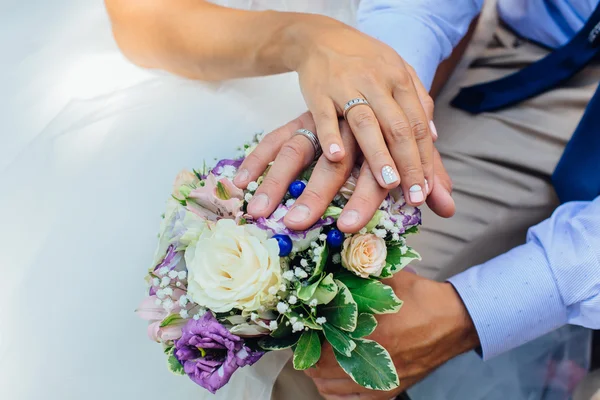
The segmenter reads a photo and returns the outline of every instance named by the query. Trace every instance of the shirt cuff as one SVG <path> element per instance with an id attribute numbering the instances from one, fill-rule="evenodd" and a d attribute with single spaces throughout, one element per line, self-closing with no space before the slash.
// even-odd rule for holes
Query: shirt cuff
<path id="1" fill-rule="evenodd" d="M 443 50 L 436 35 L 431 29 L 429 25 L 412 15 L 403 15 L 399 13 L 374 12 L 366 16 L 358 19 L 358 26 L 361 31 L 377 39 L 391 47 L 402 57 L 404 61 L 414 68 L 423 85 L 429 91 L 438 67 L 443 58 Z"/>
<path id="2" fill-rule="evenodd" d="M 487 360 L 561 327 L 567 323 L 567 312 L 544 252 L 535 242 L 530 242 L 483 264 L 472 268 L 449 279 L 461 297 L 473 321 L 480 340 L 483 360 Z"/>

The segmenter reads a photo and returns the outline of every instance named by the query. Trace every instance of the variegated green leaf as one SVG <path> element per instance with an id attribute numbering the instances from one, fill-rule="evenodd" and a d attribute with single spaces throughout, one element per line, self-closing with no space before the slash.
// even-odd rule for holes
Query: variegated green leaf
<path id="1" fill-rule="evenodd" d="M 296 370 L 304 370 L 309 368 L 316 364 L 320 358 L 321 354 L 321 342 L 318 332 L 311 330 L 303 332 L 295 348 L 293 358 L 293 365 Z"/>
<path id="2" fill-rule="evenodd" d="M 326 245 L 322 247 L 322 251 L 315 267 L 315 269 L 313 273 L 313 276 L 322 274 L 325 269 L 326 263 L 328 259 L 329 253 L 328 247 Z"/>
<path id="3" fill-rule="evenodd" d="M 301 300 L 307 302 L 314 294 L 321 281 L 322 277 L 322 275 L 321 274 L 321 278 L 317 279 L 316 280 L 315 282 L 306 286 L 300 286 L 300 287 L 297 291 L 297 297 Z"/>
<path id="4" fill-rule="evenodd" d="M 358 317 L 357 322 L 357 326 L 354 331 L 349 333 L 350 337 L 357 339 L 362 338 L 368 336 L 373 333 L 377 326 L 377 321 L 375 317 L 371 314 L 365 313 L 361 313 Z"/>
<path id="5" fill-rule="evenodd" d="M 323 278 L 320 282 L 316 290 L 312 296 L 309 300 L 309 302 L 316 298 L 318 305 L 327 304 L 333 300 L 338 292 L 338 287 L 334 281 L 333 274 L 329 273 L 325 278 Z"/>
<path id="6" fill-rule="evenodd" d="M 392 288 L 377 280 L 360 278 L 351 274 L 339 274 L 338 279 L 346 285 L 358 307 L 358 312 L 362 313 L 381 314 L 394 313 L 398 311 L 402 305 L 402 301 L 396 296 Z"/>
<path id="7" fill-rule="evenodd" d="M 171 372 L 176 375 L 185 375 L 184 368 L 182 364 L 177 360 L 174 354 L 174 349 L 172 346 L 167 353 L 166 351 L 167 357 L 167 361 L 168 367 Z"/>
<path id="8" fill-rule="evenodd" d="M 332 301 L 325 305 L 321 306 L 318 310 L 318 314 L 326 317 L 327 322 L 345 331 L 352 331 L 356 328 L 356 324 L 358 313 L 357 304 L 354 300 L 352 295 L 346 286 L 341 282 L 336 280 L 334 281 L 338 287 L 338 292 Z"/>
<path id="9" fill-rule="evenodd" d="M 279 350 L 290 348 L 296 344 L 300 338 L 300 334 L 293 334 L 283 338 L 275 338 L 270 336 L 266 336 L 262 338 L 258 341 L 258 344 L 262 349 L 270 351 Z"/>
<path id="10" fill-rule="evenodd" d="M 334 354 L 339 364 L 346 373 L 358 384 L 366 388 L 374 390 L 389 391 L 399 387 L 399 379 L 393 362 L 387 350 L 376 342 L 364 339 L 355 339 L 356 347 L 349 357 L 339 352 L 334 349 Z"/>
<path id="11" fill-rule="evenodd" d="M 349 357 L 356 346 L 355 342 L 350 338 L 346 332 L 342 331 L 334 326 L 328 323 L 323 325 L 323 331 L 324 335 L 327 340 L 335 350 Z"/>

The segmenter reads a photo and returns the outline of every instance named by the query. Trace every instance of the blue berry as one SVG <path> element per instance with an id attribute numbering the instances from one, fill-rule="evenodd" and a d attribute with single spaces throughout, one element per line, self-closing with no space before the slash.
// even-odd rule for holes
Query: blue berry
<path id="1" fill-rule="evenodd" d="M 285 235 L 277 234 L 279 235 L 275 235 L 272 237 L 278 241 L 279 249 L 279 256 L 282 257 L 288 256 L 291 252 L 293 247 L 293 244 L 291 239 L 289 236 Z"/>
<path id="2" fill-rule="evenodd" d="M 296 198 L 300 197 L 304 190 L 306 186 L 304 182 L 297 180 L 293 182 L 292 182 L 289 187 L 289 192 L 292 197 Z"/>
<path id="3" fill-rule="evenodd" d="M 333 248 L 337 248 L 341 247 L 345 237 L 343 233 L 337 229 L 333 229 L 327 233 L 327 242 L 329 246 Z"/>

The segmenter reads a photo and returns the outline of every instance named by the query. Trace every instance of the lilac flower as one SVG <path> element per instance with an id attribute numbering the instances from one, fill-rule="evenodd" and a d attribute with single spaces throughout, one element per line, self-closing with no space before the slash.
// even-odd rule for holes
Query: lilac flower
<path id="1" fill-rule="evenodd" d="M 401 190 L 398 189 L 391 192 L 386 199 L 388 202 L 387 212 L 389 213 L 390 219 L 395 225 L 401 229 L 400 234 L 402 234 L 408 229 L 414 226 L 421 224 L 421 213 L 420 209 L 408 205 Z"/>
<path id="2" fill-rule="evenodd" d="M 227 384 L 233 374 L 238 368 L 253 364 L 259 360 L 264 353 L 259 351 L 254 351 L 244 345 L 243 339 L 232 334 L 216 320 L 212 313 L 207 312 L 200 320 L 191 320 L 182 328 L 182 337 L 175 342 L 175 357 L 183 365 L 185 373 L 197 384 L 205 388 L 214 394 L 220 388 Z"/>
<path id="3" fill-rule="evenodd" d="M 278 234 L 287 235 L 291 238 L 294 244 L 294 251 L 296 252 L 306 250 L 312 241 L 316 240 L 321 232 L 323 226 L 334 224 L 335 220 L 333 217 L 321 218 L 311 227 L 305 231 L 298 231 L 290 230 L 283 222 L 285 216 L 290 208 L 285 205 L 280 204 L 273 214 L 267 218 L 262 217 L 253 222 L 254 224 L 261 229 L 269 232 L 274 235 Z"/>
<path id="4" fill-rule="evenodd" d="M 244 159 L 240 158 L 235 160 L 230 159 L 226 159 L 220 160 L 210 172 L 217 177 L 221 177 L 222 176 L 232 178 L 235 174 L 242 163 Z"/>

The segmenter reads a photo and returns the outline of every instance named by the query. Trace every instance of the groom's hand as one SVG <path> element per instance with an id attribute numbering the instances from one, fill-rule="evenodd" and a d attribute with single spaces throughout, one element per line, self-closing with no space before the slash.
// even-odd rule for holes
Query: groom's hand
<path id="1" fill-rule="evenodd" d="M 459 296 L 450 283 L 440 283 L 419 277 L 412 273 L 402 271 L 386 282 L 391 285 L 405 303 L 398 313 L 377 316 L 378 326 L 374 333 L 368 338 L 376 341 L 386 348 L 394 361 L 400 380 L 400 386 L 393 391 L 384 392 L 365 389 L 353 382 L 337 364 L 330 346 L 325 345 L 319 362 L 316 367 L 305 371 L 314 381 L 320 393 L 328 400 L 354 399 L 369 400 L 390 400 L 426 376 L 436 368 L 453 357 L 478 347 L 479 342 L 474 326 Z"/>
<path id="2" fill-rule="evenodd" d="M 310 113 L 305 113 L 298 118 L 268 134 L 242 164 L 234 181 L 238 187 L 245 188 L 249 182 L 254 181 L 264 172 L 270 162 L 275 162 L 248 207 L 248 212 L 255 217 L 267 217 L 274 211 L 286 193 L 289 186 L 303 170 L 313 162 L 313 149 L 310 142 L 302 136 L 292 136 L 296 130 L 303 128 L 314 131 L 315 125 Z M 339 162 L 331 162 L 323 155 L 318 161 L 306 189 L 285 218 L 285 222 L 288 227 L 295 230 L 304 230 L 313 225 L 322 215 L 340 189 L 346 182 L 359 156 L 359 149 L 346 121 L 340 121 L 340 131 L 346 150 L 346 157 Z M 338 221 L 338 228 L 345 232 L 356 232 L 368 223 L 388 192 L 381 187 L 375 178 L 367 162 L 363 162 L 355 190 Z M 435 174 L 427 203 L 432 210 L 442 217 L 451 217 L 454 213 L 455 207 L 451 195 L 452 183 L 442 163 L 439 153 L 435 149 L 434 154 Z"/>

